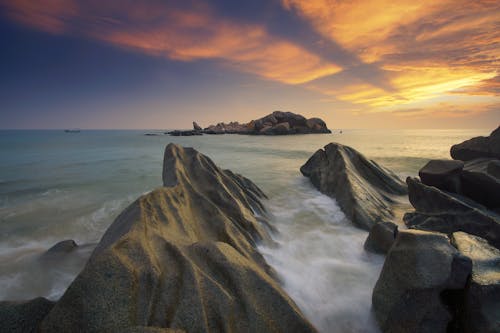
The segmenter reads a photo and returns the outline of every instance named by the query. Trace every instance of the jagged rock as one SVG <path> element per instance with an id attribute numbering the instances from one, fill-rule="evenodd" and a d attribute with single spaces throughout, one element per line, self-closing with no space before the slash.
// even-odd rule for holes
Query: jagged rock
<path id="1" fill-rule="evenodd" d="M 391 222 L 381 222 L 376 224 L 372 227 L 366 240 L 364 244 L 364 247 L 366 251 L 382 254 L 386 254 L 390 249 L 393 244 L 398 232 L 398 228 L 396 224 Z"/>
<path id="2" fill-rule="evenodd" d="M 470 259 L 461 255 L 450 243 L 448 237 L 444 234 L 414 230 L 400 230 L 394 243 L 386 258 L 382 271 L 373 291 L 372 300 L 374 312 L 383 332 L 387 333 L 414 332 L 447 332 L 447 328 L 453 326 L 456 319 L 452 316 L 455 312 L 450 294 L 454 290 L 464 288 L 472 266 Z"/>
<path id="3" fill-rule="evenodd" d="M 490 159 L 478 159 L 467 161 L 461 174 L 463 194 L 472 199 L 486 206 L 491 209 L 500 209 L 500 160 Z"/>
<path id="4" fill-rule="evenodd" d="M 201 131 L 203 130 L 202 127 L 197 124 L 197 122 L 193 121 L 193 129 L 196 131 Z"/>
<path id="5" fill-rule="evenodd" d="M 82 272 L 76 278 L 42 323 L 40 332 L 100 332 L 145 331 L 156 332 L 160 329 L 179 329 L 188 332 L 315 332 L 314 328 L 303 316 L 295 304 L 280 287 L 271 269 L 256 249 L 256 242 L 270 240 L 264 217 L 257 220 L 254 211 L 265 216 L 265 209 L 261 202 L 263 194 L 250 180 L 219 168 L 207 157 L 192 149 L 171 144 L 166 147 L 164 158 L 163 179 L 164 186 L 139 198 L 120 214 L 105 233 Z"/>
<path id="6" fill-rule="evenodd" d="M 452 146 L 450 152 L 452 158 L 459 160 L 466 161 L 478 158 L 493 158 L 500 159 L 500 126 L 487 137 L 477 137 L 470 139 L 458 144 Z"/>
<path id="7" fill-rule="evenodd" d="M 66 253 L 70 252 L 74 250 L 78 247 L 77 243 L 73 240 L 69 239 L 71 240 L 67 240 L 61 241 L 57 243 L 49 249 L 48 249 L 46 253 L 49 254 L 62 253 Z"/>
<path id="8" fill-rule="evenodd" d="M 216 125 L 212 125 L 204 129 L 202 133 L 211 134 L 241 134 L 264 135 L 276 135 L 299 134 L 322 133 L 331 133 L 323 120 L 316 118 L 307 119 L 301 115 L 290 112 L 276 111 L 259 119 L 253 120 L 246 124 L 240 124 L 237 122 L 232 122 L 228 124 L 224 123 L 220 123 Z"/>
<path id="9" fill-rule="evenodd" d="M 470 234 L 476 235 L 486 239 L 496 247 L 500 247 L 500 217 L 496 214 L 488 210 L 484 207 L 467 198 L 454 194 L 442 191 L 435 187 L 428 186 L 408 176 L 407 180 L 409 199 L 416 211 L 412 213 L 406 213 L 404 216 L 404 222 L 410 228 L 442 232 L 448 234 L 458 231 L 464 231 Z"/>
<path id="10" fill-rule="evenodd" d="M 394 217 L 394 208 L 400 204 L 398 196 L 406 195 L 407 191 L 405 184 L 395 175 L 374 162 L 367 159 L 361 154 L 352 148 L 336 143 L 331 143 L 318 151 L 302 166 L 300 170 L 304 176 L 309 177 L 313 185 L 323 193 L 336 199 L 346 216 L 358 227 L 369 230 L 375 224 L 382 221 L 391 221 Z"/>
<path id="11" fill-rule="evenodd" d="M 451 236 L 452 243 L 461 253 L 471 259 L 473 265 L 471 278 L 464 292 L 464 301 L 463 310 L 461 314 L 461 323 L 464 332 L 484 333 L 489 332 L 500 332 L 500 250 L 493 247 L 485 240 L 479 237 L 462 232 L 456 232 Z"/>
<path id="12" fill-rule="evenodd" d="M 48 300 L 42 297 L 39 297 L 32 300 L 20 302 L 10 301 L 0 301 L 0 332 L 19 333 L 26 333 L 37 332 L 41 321 L 48 313 L 54 305 L 54 302 Z"/>
<path id="13" fill-rule="evenodd" d="M 420 169 L 419 174 L 422 183 L 430 186 L 434 186 L 443 190 L 457 193 L 461 192 L 460 174 L 464 166 L 464 162 L 456 160 L 430 160 L 425 166 Z"/>

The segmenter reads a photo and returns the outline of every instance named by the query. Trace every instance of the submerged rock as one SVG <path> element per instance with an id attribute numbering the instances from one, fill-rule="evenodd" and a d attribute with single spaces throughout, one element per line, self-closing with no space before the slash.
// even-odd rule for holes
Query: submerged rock
<path id="1" fill-rule="evenodd" d="M 373 161 L 368 160 L 361 154 L 352 148 L 336 143 L 330 143 L 315 153 L 300 169 L 301 173 L 310 179 L 313 185 L 323 193 L 336 199 L 346 216 L 358 227 L 369 230 L 375 224 L 382 221 L 389 221 L 395 218 L 394 208 L 401 204 L 398 197 L 406 194 L 407 190 L 405 185 L 396 175 L 380 166 Z"/>
<path id="2" fill-rule="evenodd" d="M 19 333 L 25 333 L 38 332 L 39 325 L 42 320 L 52 308 L 54 306 L 54 302 L 48 300 L 42 297 L 39 297 L 32 300 L 20 302 L 10 301 L 0 301 L 0 332 Z"/>
<path id="3" fill-rule="evenodd" d="M 487 332 L 500 332 L 500 250 L 493 247 L 485 240 L 479 237 L 462 232 L 453 233 L 451 240 L 453 244 L 461 253 L 472 260 L 472 274 L 463 295 L 464 303 L 461 315 L 461 324 L 464 332 L 486 333 Z"/>
<path id="4" fill-rule="evenodd" d="M 314 328 L 303 316 L 297 307 L 281 288 L 271 269 L 256 249 L 257 242 L 269 240 L 267 222 L 262 218 L 258 220 L 253 212 L 265 214 L 265 209 L 260 200 L 265 196 L 250 180 L 217 167 L 209 158 L 192 149 L 171 144 L 166 147 L 164 158 L 163 180 L 164 186 L 139 198 L 119 215 L 103 236 L 85 267 L 43 321 L 41 332 L 168 332 L 167 328 L 195 332 L 315 332 Z"/>
<path id="5" fill-rule="evenodd" d="M 466 161 L 479 158 L 493 158 L 500 159 L 500 126 L 487 137 L 476 137 L 455 145 L 451 147 L 450 153 L 453 159 L 461 160 Z"/>
<path id="6" fill-rule="evenodd" d="M 387 333 L 392 332 L 446 332 L 454 323 L 455 308 L 453 310 L 453 290 L 463 289 L 471 272 L 471 260 L 461 255 L 451 244 L 447 236 L 439 233 L 411 230 L 402 230 L 398 234 L 394 244 L 388 254 L 379 278 L 375 286 L 372 298 L 373 308 L 377 319 L 383 332 Z"/>
<path id="7" fill-rule="evenodd" d="M 488 240 L 492 244 L 497 247 L 500 247 L 500 216 L 471 200 L 461 196 L 439 190 L 438 188 L 425 185 L 415 179 L 408 177 L 407 179 L 409 199 L 415 210 L 415 212 L 405 214 L 404 217 L 405 224 L 410 228 L 425 230 L 442 232 L 448 234 L 458 231 L 464 231 L 470 234 L 476 235 Z"/>

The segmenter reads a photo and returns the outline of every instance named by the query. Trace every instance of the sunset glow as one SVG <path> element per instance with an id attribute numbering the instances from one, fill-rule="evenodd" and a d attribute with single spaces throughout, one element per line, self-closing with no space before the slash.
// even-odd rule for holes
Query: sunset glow
<path id="1" fill-rule="evenodd" d="M 229 100 L 240 107 L 220 112 L 229 120 L 245 120 L 275 109 L 288 109 L 307 114 L 318 114 L 341 127 L 357 127 L 361 114 L 380 114 L 380 123 L 371 123 L 367 126 L 378 126 L 384 123 L 384 117 L 393 117 L 396 109 L 403 119 L 411 119 L 417 107 L 425 106 L 430 124 L 434 115 L 442 120 L 443 112 L 431 112 L 446 103 L 446 116 L 456 117 L 453 111 L 468 106 L 471 112 L 459 114 L 464 121 L 460 126 L 483 126 L 488 122 L 500 119 L 499 107 L 500 5 L 497 1 L 396 1 L 370 1 L 286 0 L 250 5 L 247 11 L 238 11 L 224 2 L 132 1 L 98 1 L 52 0 L 48 1 L 0 0 L 4 24 L 12 24 L 52 36 L 99 43 L 113 47 L 124 53 L 138 53 L 154 59 L 162 58 L 173 66 L 202 66 L 227 78 L 240 76 L 229 86 L 210 86 L 220 95 L 217 100 Z M 206 102 L 181 99 L 177 96 L 174 100 L 154 102 L 156 112 L 163 107 L 166 113 L 174 104 L 196 116 L 199 106 L 206 106 Z M 262 86 L 261 91 L 255 90 L 248 99 L 259 103 L 242 106 L 244 100 L 237 100 L 232 89 L 236 87 Z M 306 97 L 301 103 L 292 103 L 290 96 L 297 96 L 298 88 Z M 144 102 L 137 101 L 143 112 L 148 112 L 146 106 L 152 103 L 151 98 L 144 98 Z M 123 109 L 122 103 L 107 103 L 106 109 Z M 212 121 L 223 120 L 203 113 L 198 119 Z M 265 85 L 271 85 L 275 93 L 266 95 Z M 11 126 L 30 126 L 14 120 Z M 150 127 L 156 124 L 144 121 L 139 126 Z M 134 119 L 129 126 L 125 120 L 120 126 L 133 127 Z M 484 118 L 471 121 L 480 112 Z M 401 121 L 401 126 L 412 126 L 407 122 Z M 166 73 L 166 78 L 175 79 Z"/>

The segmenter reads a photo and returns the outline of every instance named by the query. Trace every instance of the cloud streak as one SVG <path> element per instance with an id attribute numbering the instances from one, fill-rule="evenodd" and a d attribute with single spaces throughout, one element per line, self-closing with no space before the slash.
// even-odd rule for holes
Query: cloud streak
<path id="1" fill-rule="evenodd" d="M 228 19 L 218 17 L 207 4 L 196 2 L 183 8 L 173 2 L 152 1 L 148 2 L 126 1 L 90 1 L 54 0 L 37 2 L 21 0 L 3 2 L 9 16 L 19 22 L 52 33 L 83 35 L 127 48 L 153 55 L 181 61 L 193 61 L 203 59 L 213 59 L 220 60 L 226 65 L 240 71 L 252 73 L 268 79 L 290 84 L 300 84 L 324 76 L 333 74 L 342 70 L 339 66 L 316 55 L 288 40 L 270 35 L 263 26 L 252 24 L 239 24 Z"/>

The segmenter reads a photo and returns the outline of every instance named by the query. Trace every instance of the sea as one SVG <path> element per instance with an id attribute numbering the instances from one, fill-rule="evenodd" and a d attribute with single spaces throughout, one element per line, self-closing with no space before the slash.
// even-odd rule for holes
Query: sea
<path id="1" fill-rule="evenodd" d="M 161 135 L 163 131 L 124 130 L 83 130 L 78 133 L 66 133 L 61 130 L 0 130 L 0 300 L 27 300 L 41 295 L 56 301 L 82 268 L 106 229 L 123 209 L 138 197 L 161 185 L 162 164 L 164 148 L 170 142 L 197 149 L 221 167 L 241 174 L 253 180 L 269 197 L 265 202 L 271 220 L 278 232 L 273 235 L 278 245 L 273 247 L 259 246 L 259 250 L 278 274 L 283 287 L 311 322 L 322 332 L 378 332 L 371 309 L 371 293 L 383 264 L 383 256 L 368 253 L 362 248 L 368 232 L 354 227 L 340 209 L 335 200 L 318 192 L 300 172 L 300 168 L 314 152 L 332 141 L 351 146 L 404 179 L 408 176 L 416 176 L 419 169 L 431 159 L 448 158 L 450 146 L 475 136 L 488 135 L 492 129 L 444 130 L 369 130 L 346 129 L 334 130 L 332 134 L 284 136 L 211 135 L 184 137 Z M 81 245 L 75 253 L 62 260 L 48 264 L 39 257 L 55 243 L 71 238 Z M 144 136 L 152 132 L 158 136 Z"/>

